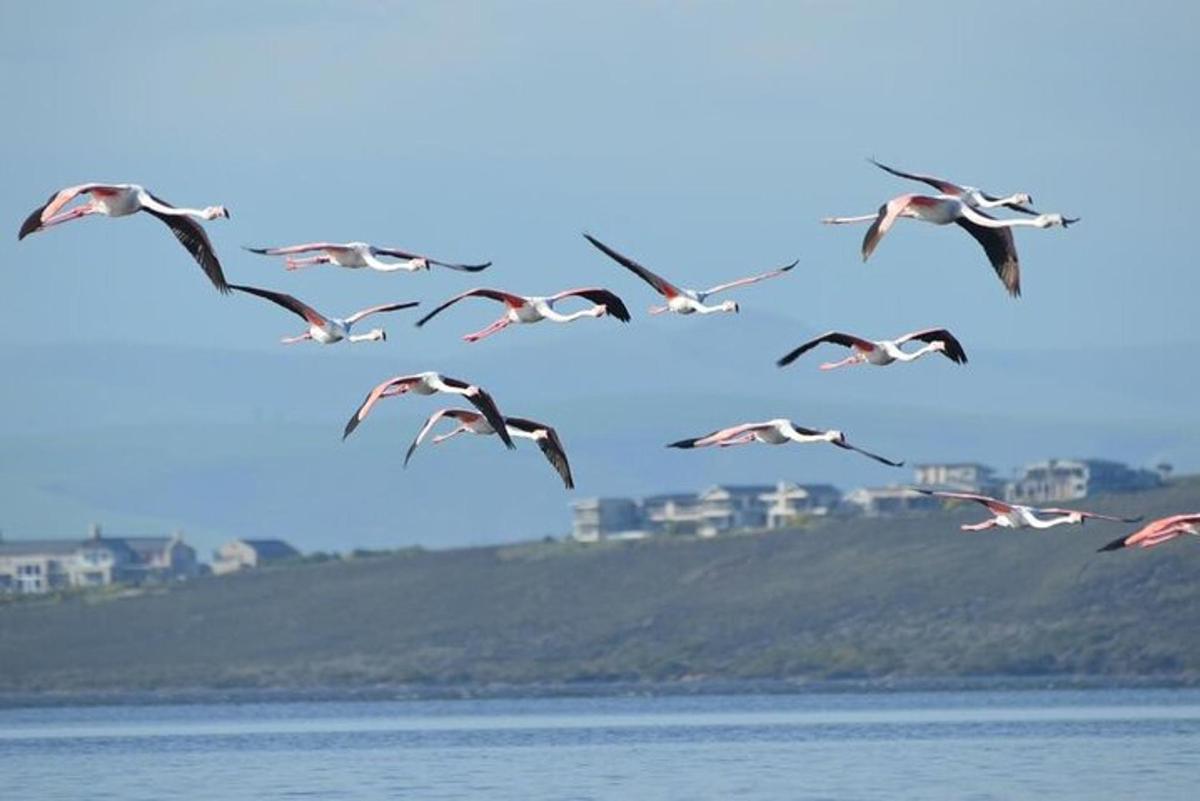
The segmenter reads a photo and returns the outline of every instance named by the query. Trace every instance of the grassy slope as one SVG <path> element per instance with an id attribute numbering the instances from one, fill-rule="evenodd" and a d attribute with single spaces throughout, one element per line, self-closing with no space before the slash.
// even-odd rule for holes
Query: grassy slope
<path id="1" fill-rule="evenodd" d="M 1060 673 L 1113 675 L 1200 674 L 1200 582 L 1200 543 L 1178 542 L 1153 551 L 1094 555 L 1096 548 L 1129 528 L 1104 524 L 1044 532 L 959 533 L 956 522 L 980 517 L 974 508 L 900 520 L 823 521 L 808 530 L 701 541 L 677 539 L 597 545 L 540 544 L 421 553 L 302 566 L 199 582 L 134 597 L 9 604 L 0 608 L 0 689 L 68 688 L 79 689 L 209 686 L 300 686 L 332 683 L 530 681 L 590 679 L 670 679 L 696 675 L 725 677 L 936 676 Z M 1087 508 L 1150 516 L 1200 508 L 1200 482 L 1190 480 L 1156 492 L 1091 500 Z"/>

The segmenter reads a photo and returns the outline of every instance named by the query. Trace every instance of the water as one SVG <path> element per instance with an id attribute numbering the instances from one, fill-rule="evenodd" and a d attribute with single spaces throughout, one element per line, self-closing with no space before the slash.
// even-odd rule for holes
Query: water
<path id="1" fill-rule="evenodd" d="M 75 707 L 0 710 L 0 797 L 7 799 L 280 799 L 285 798 L 540 799 L 850 799 L 900 801 L 907 799 L 1144 799 L 1192 801 L 1200 796 L 1200 690 L 1087 690 L 717 696 Z"/>

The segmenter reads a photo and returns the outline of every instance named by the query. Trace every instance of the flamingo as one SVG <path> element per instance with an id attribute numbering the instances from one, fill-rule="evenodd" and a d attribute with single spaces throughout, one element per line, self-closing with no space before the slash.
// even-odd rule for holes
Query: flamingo
<path id="1" fill-rule="evenodd" d="M 451 263 L 393 248 L 378 247 L 364 242 L 332 243 L 325 242 L 315 242 L 291 246 L 262 248 L 244 247 L 250 252 L 262 255 L 285 255 L 286 270 L 294 270 L 304 266 L 319 264 L 332 264 L 351 269 L 368 268 L 382 272 L 430 270 L 433 265 L 458 271 L 475 272 L 483 270 L 490 266 L 491 262 L 476 264 Z M 291 256 L 318 251 L 318 255 L 296 258 Z M 382 261 L 379 256 L 395 258 L 400 261 Z"/>
<path id="2" fill-rule="evenodd" d="M 658 314 L 670 311 L 681 314 L 707 314 L 719 312 L 737 312 L 741 309 L 735 301 L 726 301 L 710 307 L 703 302 L 710 296 L 720 292 L 779 276 L 794 268 L 799 260 L 772 271 L 718 285 L 705 290 L 695 290 L 676 286 L 629 258 L 610 248 L 585 232 L 584 237 L 597 248 L 614 260 L 640 277 L 667 299 L 667 305 L 650 307 L 649 314 Z"/>
<path id="3" fill-rule="evenodd" d="M 821 364 L 820 370 L 830 370 L 845 366 L 864 363 L 880 366 L 885 366 L 897 362 L 912 362 L 931 352 L 940 352 L 956 364 L 967 364 L 967 357 L 959 341 L 946 328 L 931 328 L 905 334 L 893 340 L 870 341 L 853 335 L 835 331 L 829 331 L 802 344 L 779 359 L 776 365 L 783 367 L 795 361 L 798 357 L 822 343 L 833 343 L 851 348 L 855 353 L 842 361 Z M 913 352 L 902 351 L 901 345 L 914 340 L 929 343 Z"/>
<path id="4" fill-rule="evenodd" d="M 1002 207 L 1027 215 L 1036 216 L 1038 212 L 1028 206 L 1033 201 L 1028 193 L 1020 192 L 1002 197 L 993 196 L 975 187 L 957 184 L 937 177 L 904 172 L 881 163 L 870 157 L 868 161 L 883 170 L 895 176 L 924 183 L 934 188 L 939 194 L 957 197 L 975 209 L 990 209 Z"/>
<path id="5" fill-rule="evenodd" d="M 479 387 L 432 371 L 420 373 L 393 377 L 382 382 L 372 389 L 347 422 L 343 434 L 344 441 L 368 415 L 377 402 L 382 399 L 403 395 L 410 392 L 420 395 L 430 395 L 440 393 L 461 395 L 480 411 L 508 449 L 515 447 L 504 423 L 504 419 L 491 396 Z"/>
<path id="6" fill-rule="evenodd" d="M 165 223 L 177 239 L 198 263 L 215 287 L 223 294 L 229 291 L 220 262 L 204 229 L 196 220 L 211 220 L 231 217 L 225 206 L 212 206 L 201 209 L 176 207 L 156 197 L 143 187 L 136 184 L 118 184 L 86 183 L 60 190 L 51 196 L 47 202 L 30 213 L 19 229 L 18 240 L 31 234 L 73 220 L 96 214 L 112 217 L 122 217 L 145 211 Z M 81 194 L 91 196 L 87 202 L 65 211 L 64 207 Z"/>
<path id="7" fill-rule="evenodd" d="M 306 340 L 313 340 L 321 344 L 332 344 L 345 339 L 350 342 L 373 341 L 386 341 L 386 331 L 380 327 L 363 334 L 352 334 L 351 330 L 355 323 L 369 315 L 400 310 L 417 306 L 420 302 L 408 302 L 379 305 L 360 310 L 343 319 L 327 317 L 291 295 L 259 288 L 233 284 L 231 289 L 261 297 L 297 314 L 309 324 L 308 331 L 297 336 L 283 338 L 281 343 L 292 344 Z"/>
<path id="8" fill-rule="evenodd" d="M 960 528 L 965 531 L 981 531 L 997 527 L 1018 529 L 1023 528 L 1047 529 L 1060 525 L 1083 525 L 1088 518 L 1127 523 L 1139 522 L 1141 518 L 1124 518 L 1083 511 L 1050 507 L 1040 508 L 1010 503 L 981 494 L 930 490 L 911 488 L 922 494 L 945 499 L 972 501 L 984 505 L 993 513 L 994 517 L 976 524 L 963 524 Z"/>
<path id="9" fill-rule="evenodd" d="M 710 446 L 728 447 L 758 442 L 771 445 L 779 445 L 791 442 L 801 443 L 826 442 L 844 449 L 854 451 L 891 467 L 901 467 L 905 463 L 893 461 L 850 444 L 843 432 L 836 430 L 821 431 L 800 426 L 787 419 L 780 418 L 763 422 L 747 423 L 712 432 L 703 436 L 670 443 L 666 447 L 686 449 Z"/>
<path id="10" fill-rule="evenodd" d="M 630 315 L 623 301 L 611 291 L 600 288 L 584 288 L 567 290 L 547 297 L 521 296 L 495 289 L 475 288 L 454 296 L 417 321 L 416 325 L 420 327 L 444 310 L 461 300 L 472 297 L 480 297 L 503 302 L 506 307 L 505 315 L 480 331 L 462 337 L 466 342 L 475 342 L 499 331 L 514 323 L 535 323 L 546 319 L 556 323 L 569 323 L 581 318 L 590 317 L 598 318 L 610 312 L 618 321 L 629 322 Z M 581 297 L 594 303 L 591 308 L 564 315 L 554 310 L 554 303 L 569 297 Z"/>
<path id="11" fill-rule="evenodd" d="M 558 473 L 567 489 L 574 489 L 574 483 L 565 450 L 555 429 L 545 424 L 522 418 L 504 417 L 505 427 L 510 436 L 534 441 L 552 466 Z M 449 408 L 436 411 L 428 418 L 409 447 L 404 462 L 406 466 L 419 445 L 438 421 L 445 417 L 454 420 L 459 424 L 448 433 L 433 437 L 432 444 L 439 444 L 459 434 L 494 435 L 496 431 L 481 413 L 464 409 Z"/>
<path id="12" fill-rule="evenodd" d="M 941 225 L 955 223 L 968 232 L 982 246 L 999 278 L 1013 297 L 1020 296 L 1020 266 L 1011 229 L 1017 227 L 1033 227 L 1037 228 L 1066 227 L 1077 222 L 1079 218 L 1067 218 L 1059 214 L 1040 214 L 1031 219 L 997 219 L 973 208 L 961 199 L 950 195 L 934 195 L 904 194 L 887 201 L 876 214 L 850 217 L 828 217 L 821 221 L 826 224 L 845 224 L 873 221 L 862 243 L 862 256 L 864 263 L 897 219 L 905 217 Z"/>
<path id="13" fill-rule="evenodd" d="M 1135 532 L 1115 540 L 1100 548 L 1099 552 L 1118 550 L 1127 547 L 1149 548 L 1184 535 L 1200 536 L 1200 513 L 1191 513 L 1171 516 L 1155 520 Z"/>

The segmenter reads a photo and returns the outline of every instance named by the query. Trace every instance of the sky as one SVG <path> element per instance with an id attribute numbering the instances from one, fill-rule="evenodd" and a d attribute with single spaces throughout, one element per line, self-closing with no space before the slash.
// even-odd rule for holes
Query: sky
<path id="1" fill-rule="evenodd" d="M 789 416 L 803 424 L 844 428 L 868 447 L 917 460 L 975 458 L 1005 469 L 1045 456 L 1112 455 L 1145 465 L 1162 458 L 1200 470 L 1200 435 L 1194 420 L 1197 276 L 1185 237 L 1200 169 L 1192 81 L 1200 66 L 1194 35 L 1200 11 L 1186 3 L 556 3 L 110 2 L 61 10 L 32 3 L 0 7 L 0 97 L 6 110 L 0 217 L 13 227 L 0 241 L 0 289 L 6 317 L 0 413 L 0 471 L 11 479 L 0 521 L 7 537 L 81 531 L 95 514 L 144 528 L 185 527 L 207 544 L 242 532 L 290 535 L 306 547 L 491 541 L 566 530 L 571 497 L 694 487 L 695 482 L 797 480 L 876 484 L 908 480 L 835 453 L 662 454 L 662 443 L 745 420 Z M 489 304 L 463 304 L 419 331 L 403 313 L 386 320 L 386 344 L 284 350 L 277 338 L 300 331 L 294 318 L 251 297 L 220 297 L 155 219 L 87 220 L 16 241 L 19 222 L 58 187 L 92 180 L 142 183 L 177 206 L 227 205 L 233 217 L 207 224 L 229 279 L 291 292 L 333 315 L 396 299 L 432 304 L 477 284 L 540 295 L 577 285 L 606 285 L 624 298 L 636 319 L 514 329 L 474 346 L 457 339 L 496 318 Z M 507 412 L 558 423 L 578 468 L 580 490 L 566 497 L 544 465 L 466 442 L 400 472 L 395 456 L 437 401 L 400 402 L 343 446 L 335 440 L 351 409 L 379 379 L 434 368 L 487 386 Z M 1039 209 L 1083 217 L 1073 228 L 1018 232 L 1025 297 L 1009 299 L 973 241 L 958 230 L 901 222 L 864 266 L 858 255 L 862 228 L 820 226 L 824 215 L 866 213 L 912 186 L 869 166 L 866 157 L 1002 192 L 1028 191 Z M 818 374 L 810 363 L 778 372 L 771 362 L 807 336 L 836 327 L 879 339 L 933 324 L 951 327 L 972 355 L 969 367 L 924 363 L 855 375 Z M 463 261 L 493 260 L 488 272 L 378 275 L 318 268 L 293 273 L 239 248 L 316 240 L 364 240 Z M 742 314 L 687 318 L 645 315 L 656 296 L 581 239 L 586 230 L 681 284 L 705 286 L 800 259 L 790 276 L 738 292 Z M 309 504 L 230 502 L 231 479 L 254 460 L 279 480 L 303 475 Z M 197 473 L 194 442 L 230 443 Z M 120 504 L 111 482 L 132 475 Z M 310 524 L 321 510 L 339 522 Z"/>

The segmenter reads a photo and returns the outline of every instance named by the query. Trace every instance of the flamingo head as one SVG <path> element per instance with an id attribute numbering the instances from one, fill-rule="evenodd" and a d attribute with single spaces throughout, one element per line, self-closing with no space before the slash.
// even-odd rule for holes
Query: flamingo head
<path id="1" fill-rule="evenodd" d="M 1013 195 L 1013 200 L 1015 204 L 1028 206 L 1033 204 L 1032 196 L 1024 192 L 1018 192 Z"/>
<path id="2" fill-rule="evenodd" d="M 410 263 L 415 269 L 422 270 L 430 270 L 431 266 L 428 259 L 424 257 L 418 257 L 411 260 Z"/>
<path id="3" fill-rule="evenodd" d="M 1038 227 L 1042 228 L 1059 227 L 1067 227 L 1079 221 L 1079 218 L 1067 218 L 1060 214 L 1056 213 L 1040 215 L 1036 220 Z"/>
<path id="4" fill-rule="evenodd" d="M 212 220 L 220 218 L 230 218 L 230 212 L 223 206 L 212 206 L 204 209 L 203 214 L 204 218 L 208 220 Z"/>
<path id="5" fill-rule="evenodd" d="M 371 341 L 387 341 L 387 335 L 385 330 L 381 328 L 376 328 L 369 331 L 366 336 Z"/>
<path id="6" fill-rule="evenodd" d="M 722 303 L 721 306 L 722 311 L 736 313 L 740 313 L 740 307 L 737 302 L 730 300 Z"/>
<path id="7" fill-rule="evenodd" d="M 844 432 L 837 430 L 829 430 L 825 435 L 827 439 L 831 442 L 842 444 L 846 443 L 846 438 Z"/>

